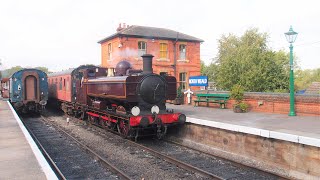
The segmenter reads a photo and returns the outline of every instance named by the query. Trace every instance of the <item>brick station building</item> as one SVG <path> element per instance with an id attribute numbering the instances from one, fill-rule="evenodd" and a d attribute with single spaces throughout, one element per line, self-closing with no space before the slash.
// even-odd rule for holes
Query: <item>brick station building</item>
<path id="1" fill-rule="evenodd" d="M 153 61 L 153 71 L 158 74 L 165 73 L 175 76 L 182 87 L 184 89 L 188 88 L 188 81 L 189 76 L 196 76 L 200 75 L 200 44 L 204 40 L 172 30 L 161 28 L 141 26 L 134 25 L 130 26 L 123 24 L 122 26 L 120 23 L 116 33 L 105 38 L 98 42 L 101 44 L 101 66 L 109 68 L 108 74 L 113 74 L 115 66 L 119 61 L 126 60 L 130 61 L 134 69 L 142 69 L 142 59 L 140 56 L 144 54 L 151 54 L 154 56 Z"/>

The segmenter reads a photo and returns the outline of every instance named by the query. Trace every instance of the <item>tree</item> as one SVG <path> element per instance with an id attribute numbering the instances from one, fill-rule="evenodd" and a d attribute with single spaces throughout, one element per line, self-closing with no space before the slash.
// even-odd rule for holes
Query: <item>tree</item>
<path id="1" fill-rule="evenodd" d="M 205 66 L 201 68 L 201 74 L 208 76 L 208 80 L 210 81 L 214 81 L 214 77 L 217 67 L 217 65 L 215 63 L 211 62 L 208 66 L 204 65 L 202 66 Z"/>
<path id="2" fill-rule="evenodd" d="M 213 78 L 219 88 L 229 90 L 236 84 L 241 85 L 245 91 L 253 91 L 257 92 L 270 91 L 288 91 L 289 75 L 288 62 L 288 53 L 281 51 L 276 52 L 269 49 L 267 46 L 268 35 L 265 33 L 259 33 L 257 28 L 247 30 L 240 38 L 232 34 L 222 36 L 219 41 L 218 54 L 214 63 L 216 65 L 211 69 L 215 72 Z"/>
<path id="3" fill-rule="evenodd" d="M 311 85 L 312 82 L 320 82 L 320 68 L 316 68 L 318 69 L 311 69 L 301 70 L 297 70 L 295 74 L 295 85 L 297 90 L 303 90 L 307 88 Z"/>
<path id="4" fill-rule="evenodd" d="M 24 69 L 24 68 L 20 66 L 17 66 L 13 67 L 9 69 L 3 70 L 2 73 L 3 77 L 9 77 L 16 72 L 22 69 Z M 48 74 L 49 72 L 50 74 L 50 72 L 47 67 L 35 67 L 35 69 L 39 69 L 39 70 L 43 71 Z"/>
<path id="5" fill-rule="evenodd" d="M 9 77 L 14 73 L 24 68 L 20 66 L 16 66 L 14 67 L 13 67 L 9 69 L 3 70 L 3 75 L 2 73 L 3 77 L 7 77 L 8 78 Z"/>
<path id="6" fill-rule="evenodd" d="M 51 73 L 53 73 L 49 71 L 47 67 L 43 67 L 39 66 L 40 67 L 36 67 L 34 68 L 42 71 L 48 74 Z"/>

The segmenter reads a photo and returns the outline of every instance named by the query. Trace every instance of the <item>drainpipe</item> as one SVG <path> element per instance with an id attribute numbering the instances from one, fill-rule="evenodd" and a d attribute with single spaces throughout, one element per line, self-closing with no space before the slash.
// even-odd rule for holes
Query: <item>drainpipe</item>
<path id="1" fill-rule="evenodd" d="M 177 61 L 176 48 L 176 44 L 178 41 L 179 32 L 177 32 L 176 40 L 173 42 L 174 48 L 174 62 L 173 66 L 174 70 L 174 76 L 177 77 L 176 73 L 177 69 L 176 67 Z"/>

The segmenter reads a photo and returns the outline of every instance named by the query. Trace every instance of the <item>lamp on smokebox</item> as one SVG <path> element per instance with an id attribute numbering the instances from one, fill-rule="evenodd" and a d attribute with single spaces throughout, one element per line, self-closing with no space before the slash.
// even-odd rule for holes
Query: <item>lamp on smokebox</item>
<path id="1" fill-rule="evenodd" d="M 288 32 L 284 33 L 286 37 L 287 40 L 290 44 L 289 49 L 290 47 L 290 107 L 289 116 L 296 116 L 294 104 L 294 79 L 293 68 L 294 70 L 293 61 L 293 45 L 292 45 L 295 41 L 297 37 L 298 33 L 294 31 L 293 30 L 292 26 L 290 26 L 290 28 Z"/>

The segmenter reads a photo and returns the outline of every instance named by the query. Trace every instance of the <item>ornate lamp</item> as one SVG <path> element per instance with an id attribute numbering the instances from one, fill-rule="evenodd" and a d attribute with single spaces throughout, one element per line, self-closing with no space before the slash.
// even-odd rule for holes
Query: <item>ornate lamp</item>
<path id="1" fill-rule="evenodd" d="M 296 116 L 294 104 L 294 84 L 293 63 L 293 45 L 292 45 L 295 41 L 297 37 L 298 33 L 294 31 L 293 30 L 292 26 L 290 26 L 290 28 L 288 32 L 284 33 L 286 37 L 287 40 L 290 44 L 289 49 L 290 47 L 290 109 L 289 116 Z"/>

